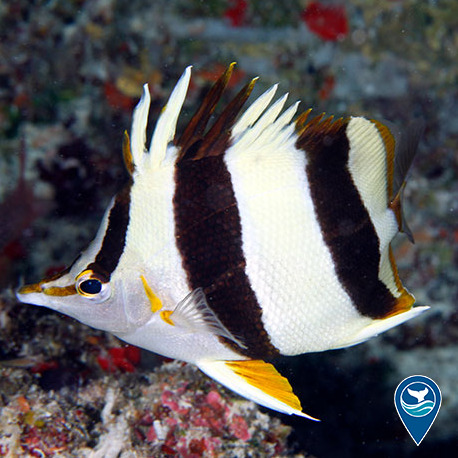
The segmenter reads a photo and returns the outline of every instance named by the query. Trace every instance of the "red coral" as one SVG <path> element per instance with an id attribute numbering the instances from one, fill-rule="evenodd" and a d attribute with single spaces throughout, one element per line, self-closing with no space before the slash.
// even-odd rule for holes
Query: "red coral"
<path id="1" fill-rule="evenodd" d="M 163 444 L 161 448 L 161 452 L 167 455 L 176 456 L 177 456 L 177 451 L 173 448 L 170 446 L 166 444 Z"/>
<path id="2" fill-rule="evenodd" d="M 108 356 L 103 356 L 99 355 L 97 358 L 97 362 L 102 369 L 109 372 L 114 372 L 118 369 L 125 372 L 134 372 L 136 367 L 140 362 L 140 348 L 129 345 L 124 347 L 115 347 L 108 350 Z"/>
<path id="3" fill-rule="evenodd" d="M 233 0 L 229 3 L 232 5 L 224 11 L 224 17 L 228 19 L 233 27 L 239 27 L 243 24 L 245 20 L 248 7 L 248 2 L 245 0 Z"/>
<path id="4" fill-rule="evenodd" d="M 348 21 L 346 11 L 344 5 L 324 5 L 315 1 L 311 1 L 302 13 L 301 17 L 304 21 L 310 30 L 324 40 L 329 41 L 335 41 L 343 39 L 348 33 Z"/>

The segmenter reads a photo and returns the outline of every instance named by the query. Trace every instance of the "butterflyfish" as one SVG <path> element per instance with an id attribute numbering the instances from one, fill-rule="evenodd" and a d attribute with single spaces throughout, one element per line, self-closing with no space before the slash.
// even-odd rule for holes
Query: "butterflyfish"
<path id="1" fill-rule="evenodd" d="M 93 327 L 108 331 L 126 342 L 168 357 L 186 361 L 243 397 L 280 412 L 307 417 L 287 378 L 280 374 L 271 362 L 275 357 L 336 349 L 355 345 L 421 314 L 428 306 L 413 307 L 415 299 L 400 281 L 390 243 L 399 230 L 409 233 L 400 206 L 406 175 L 419 141 L 400 141 L 398 133 L 381 122 L 361 117 L 310 117 L 310 109 L 296 117 L 298 102 L 285 108 L 288 93 L 273 101 L 278 85 L 274 85 L 243 111 L 257 78 L 247 83 L 217 117 L 213 114 L 232 73 L 232 63 L 204 97 L 201 105 L 180 134 L 176 133 L 177 121 L 188 91 L 192 67 L 186 68 L 157 121 L 148 150 L 145 146 L 150 97 L 147 84 L 134 112 L 130 135 L 124 133 L 123 156 L 130 179 L 108 206 L 95 239 L 65 272 L 19 288 L 17 296 L 20 301 L 54 309 Z"/>

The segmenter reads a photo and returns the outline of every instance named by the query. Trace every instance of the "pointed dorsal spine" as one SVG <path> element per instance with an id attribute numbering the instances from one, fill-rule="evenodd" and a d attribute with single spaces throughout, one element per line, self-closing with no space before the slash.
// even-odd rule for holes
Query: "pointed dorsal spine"
<path id="1" fill-rule="evenodd" d="M 172 92 L 166 105 L 163 109 L 157 123 L 153 134 L 149 151 L 151 164 L 153 168 L 157 167 L 164 161 L 169 144 L 174 139 L 175 135 L 177 122 L 187 93 L 191 75 L 191 66 L 188 66 L 185 70 Z"/>
<path id="2" fill-rule="evenodd" d="M 130 146 L 134 165 L 137 170 L 141 169 L 143 162 L 143 157 L 145 152 L 146 132 L 149 110 L 151 100 L 147 83 L 143 87 L 143 93 L 141 98 L 134 111 L 132 125 L 131 129 Z"/>

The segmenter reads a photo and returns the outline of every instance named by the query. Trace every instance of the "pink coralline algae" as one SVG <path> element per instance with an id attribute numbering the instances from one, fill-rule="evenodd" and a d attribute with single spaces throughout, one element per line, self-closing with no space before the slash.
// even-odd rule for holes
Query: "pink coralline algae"
<path id="1" fill-rule="evenodd" d="M 234 414 L 231 419 L 230 428 L 232 434 L 239 439 L 246 441 L 251 439 L 251 435 L 248 429 L 248 426 L 244 418 L 240 415 Z"/>
<path id="2" fill-rule="evenodd" d="M 146 433 L 146 441 L 155 442 L 161 437 L 165 440 L 161 451 L 167 448 L 167 453 L 179 453 L 180 456 L 189 457 L 197 456 L 203 449 L 208 454 L 216 453 L 223 445 L 222 437 L 230 442 L 235 440 L 248 441 L 252 438 L 247 422 L 241 414 L 234 409 L 234 405 L 218 392 L 214 383 L 209 381 L 211 388 L 207 394 L 197 393 L 192 403 L 187 400 L 182 385 L 175 391 L 165 389 L 161 395 L 161 405 L 157 406 L 153 415 L 146 414 L 142 419 L 141 424 L 150 423 L 149 428 Z M 200 437 L 202 431 L 207 431 L 204 437 Z"/>
<path id="3" fill-rule="evenodd" d="M 284 432 L 274 424 L 268 427 L 265 421 L 272 422 L 273 420 L 258 411 L 257 407 L 245 401 L 231 399 L 216 383 L 204 377 L 193 367 L 174 362 L 161 366 L 167 369 L 180 366 L 178 373 L 169 372 L 167 379 L 160 378 L 158 386 L 143 390 L 146 397 L 160 389 L 160 399 L 143 411 L 135 425 L 140 437 L 152 444 L 161 443 L 160 453 L 192 458 L 200 456 L 220 456 L 224 450 L 230 456 L 235 456 L 239 448 L 245 450 L 241 456 L 248 456 L 245 452 L 251 448 L 251 442 L 264 451 L 263 456 L 281 456 L 287 449 L 280 439 Z M 177 374 L 181 372 L 188 375 L 182 377 Z"/>

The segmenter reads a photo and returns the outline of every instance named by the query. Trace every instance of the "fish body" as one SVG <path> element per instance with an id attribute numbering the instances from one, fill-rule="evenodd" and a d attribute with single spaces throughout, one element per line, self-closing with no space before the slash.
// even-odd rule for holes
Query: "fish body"
<path id="1" fill-rule="evenodd" d="M 207 130 L 208 123 L 231 75 L 232 64 L 213 86 L 181 135 L 174 133 L 192 72 L 189 66 L 177 84 L 157 122 L 149 149 L 145 147 L 150 98 L 147 85 L 135 110 L 130 137 L 125 133 L 123 154 L 131 179 L 110 203 L 94 241 L 64 273 L 18 289 L 19 300 L 60 311 L 84 323 L 109 332 L 130 343 L 165 356 L 195 364 L 205 373 L 248 399 L 281 412 L 313 418 L 304 413 L 289 383 L 266 359 L 280 355 L 294 355 L 352 346 L 420 314 L 428 307 L 413 307 L 414 298 L 400 282 L 389 243 L 400 229 L 407 231 L 399 204 L 405 176 L 416 149 L 415 141 L 401 151 L 395 134 L 383 124 L 360 117 L 333 120 L 322 115 L 309 120 L 309 111 L 294 119 L 299 103 L 284 109 L 287 94 L 271 104 L 278 86 L 274 85 L 239 115 L 256 81 L 249 82 Z"/>

